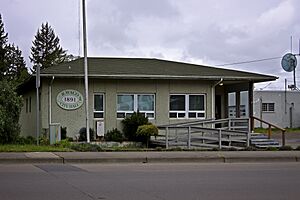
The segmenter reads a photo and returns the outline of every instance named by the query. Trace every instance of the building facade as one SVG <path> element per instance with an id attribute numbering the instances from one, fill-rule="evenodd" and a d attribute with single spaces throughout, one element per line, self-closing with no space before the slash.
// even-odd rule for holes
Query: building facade
<path id="1" fill-rule="evenodd" d="M 254 116 L 284 128 L 296 128 L 300 127 L 300 91 L 254 91 Z M 261 122 L 256 122 L 254 127 L 262 127 L 267 128 L 266 125 L 259 123 Z"/>
<path id="2" fill-rule="evenodd" d="M 275 80 L 276 77 L 198 65 L 154 59 L 124 58 L 88 58 L 89 72 L 89 112 L 90 126 L 99 136 L 114 128 L 122 129 L 121 121 L 127 116 L 138 111 L 148 117 L 151 122 L 157 125 L 162 125 L 193 120 L 228 117 L 230 113 L 235 112 L 235 117 L 250 116 L 252 109 L 253 83 Z M 50 67 L 41 71 L 40 106 L 40 125 L 42 133 L 47 133 L 51 124 L 57 123 L 67 128 L 67 136 L 74 137 L 85 124 L 85 113 L 83 59 L 82 58 L 56 66 Z M 34 136 L 36 132 L 36 101 L 35 84 L 34 78 L 22 86 L 21 90 L 24 100 L 24 105 L 20 115 L 21 134 Z M 234 105 L 228 105 L 230 94 L 234 94 L 236 100 Z"/>

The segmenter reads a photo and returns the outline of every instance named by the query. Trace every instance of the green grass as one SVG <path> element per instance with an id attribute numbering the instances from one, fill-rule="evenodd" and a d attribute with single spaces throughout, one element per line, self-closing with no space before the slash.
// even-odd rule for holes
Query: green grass
<path id="1" fill-rule="evenodd" d="M 285 128 L 286 132 L 291 133 L 300 133 L 300 128 Z M 255 128 L 254 131 L 256 133 L 267 133 L 268 131 L 268 129 L 266 128 Z M 281 130 L 273 128 L 272 129 L 272 133 L 281 133 Z"/>
<path id="2" fill-rule="evenodd" d="M 0 152 L 59 152 L 74 151 L 70 149 L 58 146 L 42 145 L 39 146 L 35 145 L 20 145 L 10 144 L 6 144 L 4 145 L 0 145 Z"/>

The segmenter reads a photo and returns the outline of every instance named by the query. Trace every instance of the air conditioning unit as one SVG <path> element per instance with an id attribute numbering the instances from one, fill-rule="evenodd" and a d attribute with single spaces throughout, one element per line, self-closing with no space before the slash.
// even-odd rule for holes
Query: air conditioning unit
<path id="1" fill-rule="evenodd" d="M 104 122 L 102 121 L 96 121 L 96 130 L 97 136 L 102 137 L 100 136 L 104 136 Z"/>

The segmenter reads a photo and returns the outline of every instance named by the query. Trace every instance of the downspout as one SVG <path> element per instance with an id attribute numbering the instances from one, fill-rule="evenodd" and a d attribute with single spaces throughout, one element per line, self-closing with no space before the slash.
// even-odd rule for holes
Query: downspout
<path id="1" fill-rule="evenodd" d="M 215 119 L 215 87 L 221 83 L 223 82 L 223 78 L 221 78 L 218 82 L 213 85 L 211 89 L 212 89 L 211 92 L 211 100 L 212 98 L 211 105 L 211 115 L 212 113 L 211 118 L 214 119 Z"/>
<path id="2" fill-rule="evenodd" d="M 49 84 L 49 87 L 48 92 L 49 90 L 48 99 L 49 97 L 48 102 L 49 100 L 48 105 L 48 111 L 49 117 L 48 115 L 49 123 L 49 127 L 50 129 L 50 125 L 52 122 L 52 108 L 51 110 L 52 106 L 52 85 L 55 77 L 53 75 L 52 78 Z"/>

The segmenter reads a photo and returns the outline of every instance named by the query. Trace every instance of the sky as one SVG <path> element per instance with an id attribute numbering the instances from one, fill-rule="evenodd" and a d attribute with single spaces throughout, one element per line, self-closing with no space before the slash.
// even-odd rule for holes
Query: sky
<path id="1" fill-rule="evenodd" d="M 279 77 L 277 81 L 268 83 L 256 84 L 254 89 L 263 90 L 284 89 L 284 80 L 287 79 L 289 85 L 293 83 L 293 73 L 285 72 L 281 66 L 281 57 L 288 52 L 299 53 L 300 23 L 300 3 L 296 0 L 160 0 L 86 0 L 88 56 L 101 57 L 129 57 L 156 58 L 239 70 L 271 75 Z M 0 10 L 6 31 L 9 35 L 9 42 L 18 46 L 22 51 L 28 67 L 32 67 L 28 58 L 33 39 L 42 23 L 48 22 L 52 27 L 59 38 L 61 46 L 73 55 L 83 55 L 82 42 L 81 0 L 0 0 Z M 279 58 L 260 62 L 253 62 L 246 64 L 222 65 L 275 57 Z M 299 66 L 296 70 L 297 86 L 300 84 Z"/>

